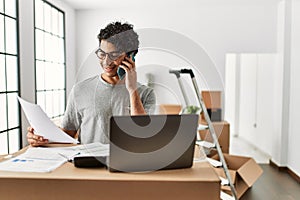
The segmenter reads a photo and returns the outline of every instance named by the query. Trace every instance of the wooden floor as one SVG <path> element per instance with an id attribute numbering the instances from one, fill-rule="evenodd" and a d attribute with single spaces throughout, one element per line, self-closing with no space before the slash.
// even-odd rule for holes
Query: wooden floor
<path id="1" fill-rule="evenodd" d="M 263 168 L 264 172 L 263 174 L 248 191 L 244 194 L 240 200 L 300 200 L 300 184 L 288 174 L 286 172 L 282 172 L 268 164 L 261 164 L 260 166 Z"/>

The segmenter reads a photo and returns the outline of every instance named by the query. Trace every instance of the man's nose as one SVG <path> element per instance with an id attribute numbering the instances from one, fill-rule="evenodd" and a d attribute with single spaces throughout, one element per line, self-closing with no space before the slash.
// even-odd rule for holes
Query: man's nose
<path id="1" fill-rule="evenodd" d="M 104 66 L 108 66 L 109 65 L 113 62 L 108 56 L 107 54 L 103 60 L 103 62 L 102 62 Z"/>

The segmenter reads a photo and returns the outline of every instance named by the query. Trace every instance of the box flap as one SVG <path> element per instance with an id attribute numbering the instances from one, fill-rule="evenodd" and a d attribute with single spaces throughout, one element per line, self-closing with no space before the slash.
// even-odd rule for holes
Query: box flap
<path id="1" fill-rule="evenodd" d="M 244 181 L 250 188 L 254 183 L 261 175 L 263 172 L 262 168 L 253 160 L 255 159 L 250 158 L 248 161 L 237 170 L 238 173 Z"/>
<path id="2" fill-rule="evenodd" d="M 248 157 L 240 156 L 231 155 L 224 153 L 223 155 L 227 165 L 228 169 L 235 170 L 237 170 L 241 168 L 244 164 L 245 163 L 250 159 L 252 158 Z M 220 156 L 216 155 L 212 157 L 213 159 L 218 160 L 219 160 L 219 157 Z"/>
<path id="3" fill-rule="evenodd" d="M 238 199 L 240 199 L 243 194 L 247 191 L 249 187 L 247 185 L 242 179 L 238 178 L 237 179 L 237 183 L 236 181 L 235 187 L 237 194 Z M 232 195 L 230 186 L 221 186 L 221 190 L 230 195 Z"/>
<path id="4" fill-rule="evenodd" d="M 228 178 L 226 176 L 223 168 L 214 168 L 214 169 L 218 175 L 219 176 L 226 179 Z M 232 182 L 235 183 L 236 179 L 236 171 L 234 170 L 229 170 L 229 172 Z"/>

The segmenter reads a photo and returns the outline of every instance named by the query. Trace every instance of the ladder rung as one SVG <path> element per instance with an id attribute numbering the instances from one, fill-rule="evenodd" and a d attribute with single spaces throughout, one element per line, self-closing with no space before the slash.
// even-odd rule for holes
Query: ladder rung
<path id="1" fill-rule="evenodd" d="M 208 129 L 209 128 L 208 125 L 199 124 L 198 127 L 198 129 L 199 131 Z"/>
<path id="2" fill-rule="evenodd" d="M 221 162 L 207 157 L 206 160 L 214 167 L 221 167 L 222 165 L 222 163 Z"/>
<path id="3" fill-rule="evenodd" d="M 215 144 L 213 143 L 201 140 L 202 141 L 197 140 L 199 141 L 196 141 L 196 145 L 198 145 L 202 146 L 206 148 L 210 148 L 208 149 L 212 148 L 215 148 Z"/>
<path id="4" fill-rule="evenodd" d="M 235 200 L 234 197 L 222 191 L 221 190 L 220 197 L 221 199 L 224 200 Z"/>
<path id="5" fill-rule="evenodd" d="M 221 181 L 221 185 L 224 186 L 228 186 L 229 184 L 229 180 L 222 177 L 219 177 Z"/>

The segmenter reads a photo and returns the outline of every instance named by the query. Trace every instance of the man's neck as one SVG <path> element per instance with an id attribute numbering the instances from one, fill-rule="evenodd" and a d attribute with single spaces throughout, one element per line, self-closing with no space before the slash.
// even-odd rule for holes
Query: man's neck
<path id="1" fill-rule="evenodd" d="M 124 81 L 122 79 L 121 81 L 117 75 L 112 77 L 110 77 L 106 75 L 103 73 L 102 72 L 101 77 L 105 82 L 106 82 L 113 85 L 120 84 Z"/>

